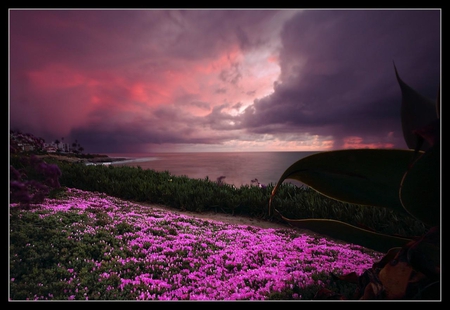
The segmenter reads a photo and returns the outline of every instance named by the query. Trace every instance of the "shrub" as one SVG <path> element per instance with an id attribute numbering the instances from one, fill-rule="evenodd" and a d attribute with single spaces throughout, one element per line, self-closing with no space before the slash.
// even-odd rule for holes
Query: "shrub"
<path id="1" fill-rule="evenodd" d="M 42 203 L 52 190 L 60 188 L 59 177 L 61 176 L 61 172 L 59 168 L 56 164 L 48 164 L 34 155 L 29 156 L 16 154 L 12 160 L 16 166 L 10 165 L 10 201 L 13 203 L 20 203 L 23 208 L 30 208 L 32 204 Z"/>

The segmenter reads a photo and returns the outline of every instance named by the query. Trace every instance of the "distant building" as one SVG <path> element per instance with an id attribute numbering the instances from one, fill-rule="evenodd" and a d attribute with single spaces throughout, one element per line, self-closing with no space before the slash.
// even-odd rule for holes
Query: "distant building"
<path id="1" fill-rule="evenodd" d="M 33 151 L 34 149 L 35 148 L 31 145 L 26 145 L 28 144 L 24 145 L 23 146 L 23 150 L 26 151 Z"/>
<path id="2" fill-rule="evenodd" d="M 23 151 L 33 151 L 34 149 L 33 145 L 22 143 L 18 143 L 17 146 Z"/>
<path id="3" fill-rule="evenodd" d="M 56 151 L 64 152 L 68 152 L 70 151 L 70 147 L 68 143 L 65 143 L 61 142 L 57 144 L 53 142 L 49 142 L 51 143 L 44 143 L 44 150 L 46 150 L 48 152 L 58 152 Z"/>
<path id="4" fill-rule="evenodd" d="M 49 153 L 53 153 L 56 152 L 56 148 L 51 146 L 49 146 L 45 148 L 45 151 Z"/>

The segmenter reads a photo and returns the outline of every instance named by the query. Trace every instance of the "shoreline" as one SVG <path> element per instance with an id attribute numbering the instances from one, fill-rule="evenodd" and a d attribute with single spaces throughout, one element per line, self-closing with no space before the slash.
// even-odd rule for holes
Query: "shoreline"
<path id="1" fill-rule="evenodd" d="M 114 162 L 119 162 L 128 160 L 128 158 L 120 157 L 111 157 L 104 155 L 100 155 L 92 154 L 92 157 L 88 158 L 67 155 L 53 154 L 47 154 L 43 155 L 36 155 L 40 158 L 52 158 L 57 160 L 64 161 L 72 163 L 83 163 L 87 165 L 98 165 L 100 164 L 105 165 L 110 164 Z"/>

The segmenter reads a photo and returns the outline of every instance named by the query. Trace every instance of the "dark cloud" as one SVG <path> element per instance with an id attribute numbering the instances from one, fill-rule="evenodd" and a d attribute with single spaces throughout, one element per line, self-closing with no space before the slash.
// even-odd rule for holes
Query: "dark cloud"
<path id="1" fill-rule="evenodd" d="M 232 106 L 232 109 L 238 110 L 244 105 L 240 102 L 237 103 Z"/>
<path id="2" fill-rule="evenodd" d="M 227 104 L 222 104 L 214 107 L 211 113 L 204 117 L 202 121 L 210 128 L 216 130 L 234 130 L 239 128 L 238 123 L 237 125 L 238 120 L 229 113 L 222 111 L 230 106 Z"/>
<path id="3" fill-rule="evenodd" d="M 227 89 L 225 88 L 220 88 L 216 90 L 215 93 L 222 94 L 226 93 L 227 91 Z"/>
<path id="4" fill-rule="evenodd" d="M 181 132 L 161 130 L 144 130 L 132 127 L 122 128 L 118 127 L 108 130 L 104 130 L 95 127 L 81 128 L 74 129 L 71 133 L 71 137 L 76 137 L 80 141 L 82 146 L 89 145 L 89 152 L 113 153 L 158 151 L 158 145 L 167 144 L 214 144 L 221 143 L 224 139 L 219 139 L 191 136 L 185 136 L 186 133 L 180 134 Z"/>
<path id="5" fill-rule="evenodd" d="M 231 63 L 229 68 L 222 70 L 219 75 L 219 79 L 226 83 L 230 83 L 234 85 L 236 85 L 242 77 L 239 66 L 239 63 Z"/>
<path id="6" fill-rule="evenodd" d="M 207 130 L 202 132 L 199 128 L 221 127 L 222 122 L 230 118 L 221 112 L 221 108 L 216 108 L 205 118 L 201 118 L 190 115 L 175 107 L 160 107 L 155 111 L 144 116 L 129 118 L 125 114 L 119 118 L 106 112 L 99 119 L 83 127 L 76 128 L 70 133 L 70 137 L 74 137 L 84 145 L 89 145 L 89 152 L 103 152 L 110 153 L 158 151 L 161 144 L 203 144 L 207 145 L 220 144 L 230 139 L 237 139 L 238 135 L 225 132 L 221 133 L 209 134 Z"/>
<path id="7" fill-rule="evenodd" d="M 342 145 L 338 142 L 349 136 L 358 136 L 368 141 L 378 137 L 379 142 L 388 142 L 387 135 L 390 131 L 395 133 L 395 147 L 405 147 L 404 143 L 401 139 L 400 113 L 401 93 L 395 77 L 394 61 L 404 81 L 428 97 L 435 98 L 438 89 L 440 74 L 440 11 L 406 11 L 404 10 L 384 11 L 371 10 L 357 11 L 336 10 L 307 11 L 294 17 L 286 24 L 282 33 L 283 48 L 280 55 L 281 76 L 273 94 L 256 101 L 252 107 L 248 108 L 243 116 L 243 126 L 247 126 L 249 131 L 262 133 L 266 127 L 273 130 L 276 123 L 282 132 L 288 128 L 302 132 L 333 136 L 337 141 L 336 148 Z"/>
<path id="8" fill-rule="evenodd" d="M 208 112 L 211 108 L 210 104 L 206 102 L 198 101 L 193 101 L 188 103 L 189 104 L 193 106 L 195 106 L 204 110 L 208 110 Z"/>
<path id="9" fill-rule="evenodd" d="M 248 91 L 244 93 L 249 96 L 254 96 L 256 92 L 253 90 L 254 91 Z"/>
<path id="10" fill-rule="evenodd" d="M 253 11 L 237 10 L 213 10 L 181 10 L 163 11 L 162 15 L 169 17 L 171 21 L 174 21 L 173 26 L 162 29 L 167 42 L 167 49 L 168 55 L 185 59 L 195 59 L 214 56 L 221 52 L 229 46 L 235 44 L 244 49 L 249 49 L 260 46 L 265 41 L 261 37 L 262 30 L 265 26 L 266 21 L 276 15 L 278 11 L 268 10 L 257 10 Z M 152 11 L 151 15 L 153 18 L 154 14 Z"/>

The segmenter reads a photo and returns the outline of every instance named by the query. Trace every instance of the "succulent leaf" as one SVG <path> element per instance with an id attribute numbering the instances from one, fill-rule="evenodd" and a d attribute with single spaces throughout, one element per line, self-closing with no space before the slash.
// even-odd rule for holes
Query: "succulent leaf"
<path id="1" fill-rule="evenodd" d="M 441 171 L 440 162 L 440 148 L 436 146 L 430 149 L 419 157 L 405 174 L 402 180 L 399 192 L 400 200 L 405 210 L 417 219 L 430 226 L 436 226 L 440 225 L 440 209 L 441 205 L 440 200 L 440 175 Z"/>
<path id="2" fill-rule="evenodd" d="M 372 149 L 355 149 L 351 150 L 340 150 L 317 153 L 301 159 L 290 166 L 282 175 L 272 192 L 272 200 L 282 182 L 287 179 L 292 179 L 300 181 L 322 194 L 333 199 L 354 204 L 384 207 L 400 212 L 406 213 L 400 201 L 399 194 L 399 185 L 414 155 L 414 150 Z M 269 201 L 269 215 L 271 210 L 271 201 Z"/>
<path id="3" fill-rule="evenodd" d="M 283 220 L 287 221 L 291 225 L 297 228 L 310 230 L 322 234 L 350 243 L 356 244 L 384 253 L 388 252 L 390 248 L 401 247 L 412 240 L 411 239 L 400 237 L 383 234 L 357 227 L 340 221 L 328 219 L 290 219 L 285 217 L 280 214 Z"/>
<path id="4" fill-rule="evenodd" d="M 436 115 L 437 111 L 436 102 L 424 97 L 404 82 L 400 77 L 394 64 L 397 80 L 400 86 L 402 95 L 401 112 L 402 127 L 404 139 L 409 149 L 416 149 L 417 145 L 417 141 L 415 131 L 424 127 L 434 121 L 437 117 Z M 420 149 L 425 150 L 430 146 L 428 142 L 424 142 Z"/>

